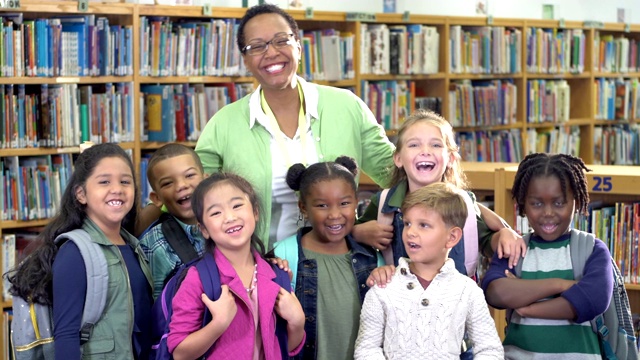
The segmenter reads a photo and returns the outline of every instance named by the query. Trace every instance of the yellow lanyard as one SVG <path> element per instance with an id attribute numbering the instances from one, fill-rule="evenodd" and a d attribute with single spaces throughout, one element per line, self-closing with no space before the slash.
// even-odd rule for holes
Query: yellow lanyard
<path id="1" fill-rule="evenodd" d="M 286 136 L 280 129 L 278 122 L 273 112 L 270 108 L 264 96 L 264 92 L 261 90 L 261 105 L 263 110 L 269 119 L 273 134 L 275 139 L 286 162 L 287 169 L 293 165 L 291 158 L 287 150 L 283 137 Z M 302 162 L 305 166 L 307 165 L 306 156 L 306 145 L 307 137 L 306 120 L 303 105 L 304 98 L 300 83 L 297 84 L 300 101 L 300 106 L 298 124 L 298 133 L 301 139 L 302 152 Z"/>

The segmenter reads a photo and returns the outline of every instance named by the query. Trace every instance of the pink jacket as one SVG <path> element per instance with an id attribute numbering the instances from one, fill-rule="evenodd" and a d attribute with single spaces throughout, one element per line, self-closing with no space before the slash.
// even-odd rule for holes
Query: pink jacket
<path id="1" fill-rule="evenodd" d="M 227 329 L 213 345 L 213 350 L 206 359 L 252 359 L 254 346 L 255 327 L 249 299 L 242 283 L 236 272 L 224 255 L 218 249 L 214 249 L 214 257 L 220 273 L 221 284 L 228 285 L 236 300 L 237 312 L 235 317 Z M 204 290 L 195 267 L 191 267 L 173 299 L 173 313 L 170 324 L 170 332 L 167 340 L 170 353 L 190 334 L 200 329 L 205 306 L 200 298 Z M 270 264 L 263 260 L 258 253 L 254 252 L 254 256 L 257 261 L 257 281 L 260 327 L 263 343 L 263 349 L 266 360 L 274 360 L 281 359 L 281 353 L 278 340 L 275 334 L 276 322 L 275 303 L 280 287 L 274 280 L 276 276 Z M 301 343 L 290 355 L 295 355 L 300 352 L 304 343 L 304 338 Z"/>

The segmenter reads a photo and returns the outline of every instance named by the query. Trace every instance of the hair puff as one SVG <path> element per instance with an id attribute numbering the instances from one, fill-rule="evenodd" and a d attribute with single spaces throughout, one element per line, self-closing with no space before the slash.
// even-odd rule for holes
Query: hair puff
<path id="1" fill-rule="evenodd" d="M 286 175 L 286 183 L 291 189 L 295 191 L 299 191 L 301 183 L 302 176 L 306 170 L 306 167 L 301 163 L 296 163 L 289 168 Z"/>

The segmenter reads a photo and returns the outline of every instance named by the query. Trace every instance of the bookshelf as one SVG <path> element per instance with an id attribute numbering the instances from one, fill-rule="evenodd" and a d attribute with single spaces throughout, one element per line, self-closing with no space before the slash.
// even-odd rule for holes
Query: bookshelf
<path id="1" fill-rule="evenodd" d="M 417 97 L 439 98 L 441 112 L 449 121 L 457 84 L 469 85 L 466 91 L 484 91 L 490 96 L 506 96 L 490 86 L 513 86 L 510 98 L 505 97 L 511 111 L 507 116 L 489 112 L 487 123 L 474 121 L 455 126 L 456 133 L 477 136 L 462 144 L 462 153 L 471 155 L 463 165 L 472 189 L 486 195 L 495 195 L 496 212 L 510 220 L 508 187 L 512 183 L 510 162 L 516 162 L 527 153 L 526 144 L 538 142 L 538 134 L 562 129 L 566 135 L 579 130 L 579 144 L 574 144 L 576 153 L 588 164 L 603 163 L 640 163 L 640 159 L 612 156 L 622 152 L 616 143 L 623 133 L 633 138 L 631 127 L 639 116 L 616 116 L 615 105 L 618 83 L 635 100 L 640 68 L 638 50 L 640 39 L 640 25 L 608 24 L 590 24 L 582 22 L 499 18 L 435 16 L 411 14 L 408 19 L 401 14 L 375 14 L 375 19 L 352 21 L 354 13 L 317 11 L 310 17 L 302 10 L 290 10 L 291 14 L 304 32 L 333 29 L 353 37 L 353 75 L 339 80 L 310 80 L 317 83 L 351 89 L 361 97 L 366 97 L 365 84 L 378 83 L 409 85 L 403 99 L 392 98 L 392 104 L 403 100 L 410 111 Z M 70 15 L 104 17 L 112 25 L 131 28 L 131 72 L 121 76 L 0 76 L 0 87 L 18 86 L 35 87 L 46 85 L 49 89 L 67 85 L 70 92 L 89 87 L 101 90 L 113 84 L 113 94 L 129 96 L 127 121 L 122 122 L 118 142 L 131 153 L 136 169 L 140 169 L 145 156 L 165 143 L 145 139 L 142 115 L 144 103 L 143 89 L 157 85 L 199 90 L 204 87 L 244 85 L 255 88 L 255 80 L 246 74 L 204 74 L 152 76 L 142 71 L 141 59 L 145 56 L 141 34 L 144 19 L 160 19 L 174 23 L 179 19 L 189 19 L 193 22 L 227 19 L 240 20 L 245 9 L 214 7 L 211 16 L 205 16 L 202 6 L 171 6 L 89 2 L 87 12 L 79 12 L 77 1 L 22 0 L 20 9 L 0 9 L 4 22 L 10 14 L 21 14 L 25 20 L 52 19 Z M 429 60 L 431 68 L 424 71 L 405 70 L 400 74 L 363 72 L 364 53 L 358 47 L 369 35 L 362 30 L 383 24 L 408 38 L 415 24 L 438 33 L 438 40 L 430 49 L 438 54 Z M 531 29 L 541 29 L 554 34 L 582 34 L 583 69 L 549 72 L 528 69 L 527 57 L 530 51 L 525 36 Z M 490 32 L 508 48 L 510 62 L 500 68 L 478 71 L 462 68 L 452 71 L 452 35 L 458 28 L 475 40 Z M 529 81 L 565 81 L 570 89 L 568 121 L 561 123 L 552 122 L 533 123 L 528 121 L 527 109 Z M 58 147 L 14 148 L 0 147 L 0 160 L 5 164 L 12 158 L 73 156 L 79 152 L 78 139 Z M 630 185 L 637 185 L 629 174 L 637 170 L 620 170 L 616 167 L 593 167 L 598 169 L 599 176 L 611 176 L 615 190 L 606 194 L 594 193 L 594 198 L 601 196 L 608 198 L 635 196 Z M 600 49 L 615 45 L 635 51 L 626 64 L 605 65 Z M 47 219 L 25 220 L 0 220 L 0 235 L 15 233 L 23 229 L 46 225 Z M 600 116 L 603 100 L 598 92 L 606 83 L 612 91 L 614 110 L 610 120 Z M 483 159 L 493 161 L 477 162 L 478 140 L 485 141 Z M 640 300 L 640 286 L 632 285 L 630 293 L 636 303 Z M 632 110 L 640 104 L 623 97 Z M 119 83 L 130 84 L 126 91 L 115 88 Z M 193 146 L 196 140 L 188 139 L 182 143 Z M 387 133 L 392 134 L 397 124 L 392 124 Z M 3 309 L 9 307 L 11 302 L 2 302 Z M 367 184 L 367 177 L 363 174 L 362 185 Z M 233 37 L 230 44 L 233 49 L 236 45 Z M 506 143 L 510 143 L 508 151 L 503 150 Z M 607 154 L 609 148 L 616 150 Z"/>

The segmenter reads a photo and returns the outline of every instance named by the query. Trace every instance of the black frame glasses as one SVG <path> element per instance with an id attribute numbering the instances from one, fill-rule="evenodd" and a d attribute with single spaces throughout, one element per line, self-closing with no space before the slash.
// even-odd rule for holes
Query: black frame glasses
<path id="1" fill-rule="evenodd" d="M 295 43 L 290 39 L 295 35 L 292 33 L 280 33 L 275 36 L 270 40 L 266 42 L 260 41 L 256 41 L 251 44 L 246 45 L 242 50 L 242 54 L 247 54 L 251 56 L 257 56 L 266 53 L 270 45 L 273 45 L 275 49 L 280 49 Z"/>

